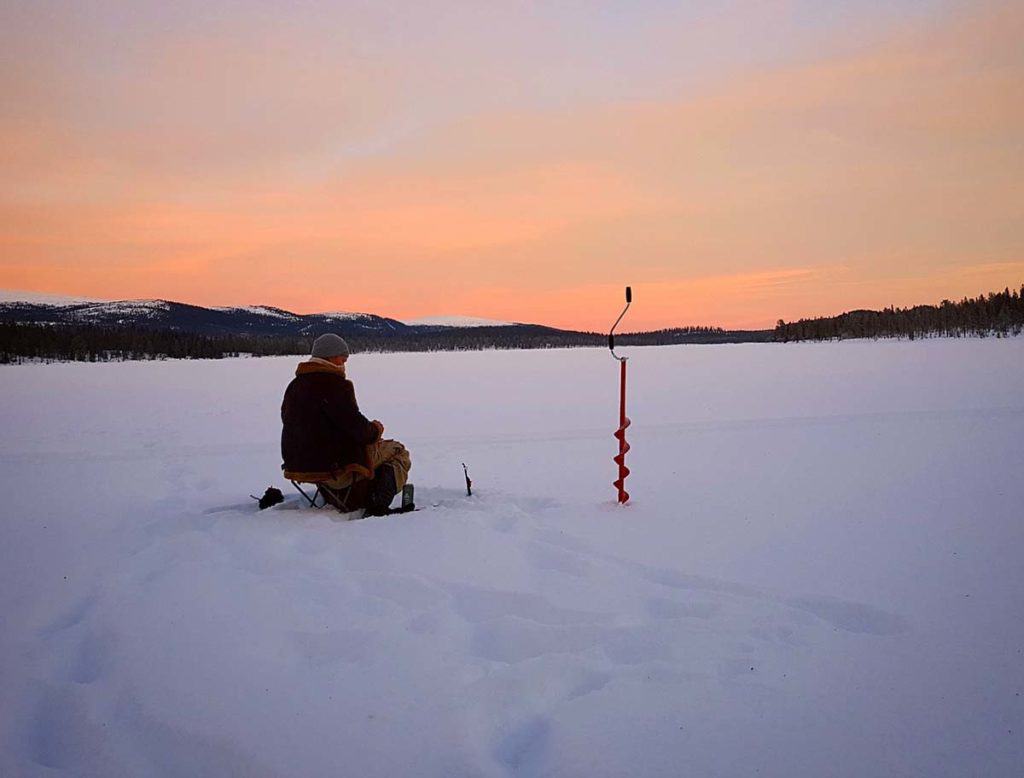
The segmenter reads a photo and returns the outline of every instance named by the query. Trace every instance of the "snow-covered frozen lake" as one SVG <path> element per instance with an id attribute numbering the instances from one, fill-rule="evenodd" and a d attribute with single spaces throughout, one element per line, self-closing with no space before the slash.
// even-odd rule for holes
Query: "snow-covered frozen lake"
<path id="1" fill-rule="evenodd" d="M 630 507 L 613 505 L 617 365 L 602 349 L 355 356 L 348 365 L 363 409 L 410 447 L 420 513 L 345 523 L 290 502 L 260 513 L 247 495 L 285 484 L 279 474 L 279 402 L 297 359 L 0 366 L 0 527 L 0 775 L 705 776 L 1020 776 L 1024 752 L 1024 339 L 661 347 L 630 351 Z M 468 464 L 478 494 L 464 498 L 461 462 Z"/>

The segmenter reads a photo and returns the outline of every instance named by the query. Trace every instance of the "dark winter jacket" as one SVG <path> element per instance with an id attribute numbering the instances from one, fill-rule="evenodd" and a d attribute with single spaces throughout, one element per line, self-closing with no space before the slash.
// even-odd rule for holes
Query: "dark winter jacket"
<path id="1" fill-rule="evenodd" d="M 353 384 L 346 378 L 344 368 L 318 359 L 299 364 L 294 378 L 286 389 L 281 410 L 283 424 L 281 446 L 285 476 L 295 481 L 325 481 L 350 472 L 369 479 L 373 474 L 367 454 L 367 446 L 379 440 L 382 433 L 382 425 L 370 421 L 360 412 L 355 397 Z"/>

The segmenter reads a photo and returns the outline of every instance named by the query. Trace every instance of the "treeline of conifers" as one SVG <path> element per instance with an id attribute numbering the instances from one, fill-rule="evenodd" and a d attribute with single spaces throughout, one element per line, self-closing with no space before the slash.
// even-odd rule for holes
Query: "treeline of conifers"
<path id="1" fill-rule="evenodd" d="M 911 339 L 935 336 L 958 337 L 999 337 L 1020 334 L 1024 328 L 1024 286 L 1018 291 L 1007 288 L 1002 291 L 954 302 L 945 299 L 938 305 L 925 305 L 908 308 L 889 307 L 881 311 L 858 310 L 831 317 L 804 319 L 788 323 L 780 319 L 774 331 L 774 340 L 784 342 L 794 341 L 863 338 L 904 338 Z"/>
<path id="2" fill-rule="evenodd" d="M 219 358 L 249 354 L 261 356 L 297 353 L 303 339 L 292 337 L 267 337 L 253 338 L 231 335 L 211 335 L 130 327 L 107 327 L 87 324 L 58 325 L 0 322 L 0 363 L 31 361 L 86 361 L 90 362 L 171 358 Z"/>
<path id="3" fill-rule="evenodd" d="M 0 364 L 30 361 L 86 361 L 90 362 L 176 358 L 215 359 L 244 355 L 263 356 L 309 354 L 315 333 L 307 336 L 259 336 L 236 334 L 205 334 L 137 327 L 114 327 L 85 324 L 62 324 L 58 325 L 0 322 Z M 607 334 L 563 331 L 537 326 L 486 327 L 381 335 L 346 335 L 353 352 L 373 352 L 557 348 L 607 345 Z M 730 342 L 771 339 L 771 331 L 731 332 L 712 327 L 686 327 L 653 332 L 618 335 L 620 345 L 659 345 L 685 342 L 696 343 Z"/>

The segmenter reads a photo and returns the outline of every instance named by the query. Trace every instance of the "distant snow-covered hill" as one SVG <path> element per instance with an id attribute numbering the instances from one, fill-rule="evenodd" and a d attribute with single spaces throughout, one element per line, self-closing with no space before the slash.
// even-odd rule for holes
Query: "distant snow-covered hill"
<path id="1" fill-rule="evenodd" d="M 212 334 L 291 335 L 301 336 L 318 334 L 329 329 L 345 335 L 385 334 L 409 331 L 409 326 L 396 320 L 367 313 L 337 312 L 298 314 L 270 306 L 218 307 L 209 308 L 164 300 L 87 301 L 42 297 L 26 300 L 5 300 L 0 303 L 0 321 L 54 324 L 89 324 L 120 327 L 131 326 Z"/>
<path id="2" fill-rule="evenodd" d="M 431 316 L 403 321 L 410 326 L 441 327 L 456 327 L 461 328 L 474 327 L 516 326 L 516 323 L 477 317 L 446 315 L 448 316 Z"/>
<path id="3" fill-rule="evenodd" d="M 64 305 L 84 303 L 101 302 L 94 299 L 51 294 L 39 292 L 30 292 L 15 290 L 0 290 L 0 304 L 13 302 L 42 304 L 47 305 Z"/>

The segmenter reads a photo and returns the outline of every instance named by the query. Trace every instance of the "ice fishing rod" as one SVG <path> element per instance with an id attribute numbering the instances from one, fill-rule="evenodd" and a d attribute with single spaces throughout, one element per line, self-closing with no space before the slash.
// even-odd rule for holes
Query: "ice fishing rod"
<path id="1" fill-rule="evenodd" d="M 626 415 L 626 386 L 627 364 L 628 357 L 618 356 L 615 352 L 615 338 L 614 331 L 630 307 L 632 300 L 631 287 L 627 286 L 625 290 L 626 305 L 622 312 L 611 327 L 608 343 L 612 357 L 620 362 L 619 426 L 613 435 L 619 441 L 618 454 L 612 459 L 618 466 L 618 479 L 612 483 L 617 488 L 618 494 L 617 499 L 619 504 L 624 504 L 629 500 L 629 496 L 624 487 L 626 477 L 631 473 L 625 464 L 625 455 L 631 449 L 626 440 L 626 430 L 632 422 Z"/>

